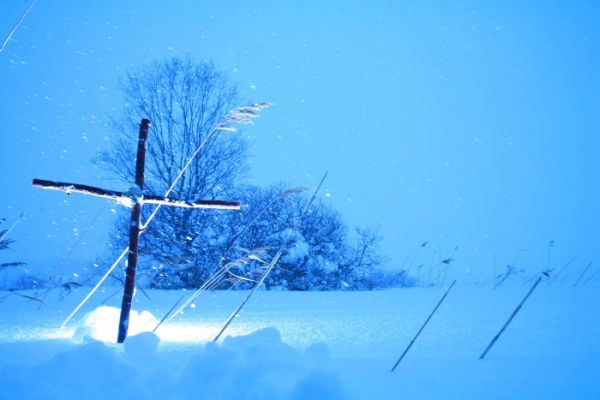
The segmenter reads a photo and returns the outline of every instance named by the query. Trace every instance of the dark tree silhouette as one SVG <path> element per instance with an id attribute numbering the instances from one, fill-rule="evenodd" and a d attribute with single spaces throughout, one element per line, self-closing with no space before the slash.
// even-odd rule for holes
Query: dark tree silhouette
<path id="1" fill-rule="evenodd" d="M 102 164 L 124 182 L 131 183 L 136 167 L 131 155 L 136 144 L 134 134 L 141 117 L 151 119 L 151 127 L 148 141 L 146 161 L 146 191 L 152 193 L 165 192 L 192 154 L 202 145 L 202 151 L 194 159 L 172 192 L 172 197 L 191 199 L 203 199 L 230 198 L 237 179 L 243 176 L 246 170 L 248 143 L 238 134 L 227 132 L 210 133 L 236 104 L 236 85 L 230 81 L 210 63 L 196 63 L 189 58 L 170 59 L 145 65 L 128 74 L 121 84 L 126 104 L 121 117 L 114 120 L 114 127 L 120 134 L 111 151 L 101 155 Z M 199 233 L 209 228 L 215 215 L 210 211 L 173 210 L 163 207 L 140 240 L 140 253 L 163 265 L 179 268 L 193 258 L 190 245 Z M 117 239 L 124 231 L 126 220 L 122 219 L 117 227 Z M 151 210 L 145 210 L 144 219 Z"/>

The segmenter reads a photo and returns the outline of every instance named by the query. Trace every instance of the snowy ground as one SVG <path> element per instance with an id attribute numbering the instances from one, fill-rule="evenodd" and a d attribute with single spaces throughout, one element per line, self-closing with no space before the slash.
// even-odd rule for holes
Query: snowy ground
<path id="1" fill-rule="evenodd" d="M 418 288 L 368 292 L 258 292 L 228 331 L 230 336 L 217 345 L 207 344 L 245 292 L 218 292 L 209 294 L 185 314 L 157 331 L 157 336 L 147 333 L 130 337 L 124 346 L 107 343 L 115 339 L 119 294 L 103 304 L 99 303 L 115 291 L 110 288 L 64 329 L 56 328 L 84 294 L 83 288 L 58 302 L 58 292 L 48 296 L 48 305 L 38 310 L 37 305 L 14 295 L 0 303 L 0 399 L 131 398 L 284 399 L 499 398 L 600 399 L 600 284 L 593 282 L 578 287 L 544 282 L 539 286 L 484 361 L 477 358 L 525 294 L 532 283 L 515 282 L 493 291 L 490 286 L 457 285 L 393 375 L 389 370 L 441 296 L 446 288 Z M 136 300 L 132 331 L 148 331 L 181 296 L 181 292 L 149 291 L 150 301 L 138 292 Z"/>

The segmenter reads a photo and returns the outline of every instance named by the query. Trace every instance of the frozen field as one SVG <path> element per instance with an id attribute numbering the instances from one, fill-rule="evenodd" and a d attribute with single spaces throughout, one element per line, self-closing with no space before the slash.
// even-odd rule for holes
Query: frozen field
<path id="1" fill-rule="evenodd" d="M 417 288 L 367 292 L 257 292 L 227 332 L 230 336 L 218 345 L 208 344 L 245 292 L 216 292 L 207 295 L 191 309 L 157 331 L 158 337 L 146 334 L 129 338 L 125 347 L 109 343 L 115 339 L 120 294 L 101 304 L 115 290 L 109 289 L 62 330 L 57 327 L 85 293 L 82 289 L 59 301 L 57 292 L 48 296 L 48 305 L 39 310 L 34 302 L 12 295 L 0 303 L 0 398 L 164 398 L 251 398 L 255 399 L 318 398 L 378 399 L 393 398 L 563 398 L 591 399 L 600 397 L 600 285 L 594 282 L 574 288 L 569 285 L 541 283 L 484 361 L 477 358 L 529 289 L 531 283 L 515 282 L 495 290 L 488 286 L 456 285 L 393 375 L 389 370 L 442 295 L 446 288 Z M 136 300 L 131 332 L 151 330 L 183 293 L 179 292 L 148 291 L 151 301 L 138 292 Z"/>

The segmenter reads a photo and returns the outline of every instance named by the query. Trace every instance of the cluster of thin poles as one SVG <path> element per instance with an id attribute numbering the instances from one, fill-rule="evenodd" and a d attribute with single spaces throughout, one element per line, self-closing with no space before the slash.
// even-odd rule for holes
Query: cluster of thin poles
<path id="1" fill-rule="evenodd" d="M 549 271 L 544 271 L 535 281 L 528 291 L 524 298 L 522 299 L 498 332 L 493 338 L 479 357 L 479 359 L 484 359 L 485 357 L 521 309 L 524 304 L 543 279 L 549 277 Z M 438 302 L 425 321 L 421 326 L 415 335 L 404 350 L 391 369 L 391 372 L 394 372 L 425 328 L 436 312 L 440 307 L 455 284 L 457 280 L 454 280 Z"/>
<path id="2" fill-rule="evenodd" d="M 224 279 L 229 279 L 233 282 L 232 287 L 243 281 L 253 282 L 254 286 L 238 307 L 229 316 L 221 330 L 213 340 L 218 340 L 254 293 L 264 282 L 275 267 L 288 246 L 293 233 L 298 227 L 314 201 L 318 192 L 326 178 L 327 172 L 322 179 L 300 215 L 284 241 L 269 263 L 262 260 L 258 255 L 269 249 L 261 248 L 247 251 L 245 256 L 220 266 L 215 271 L 205 282 L 180 305 L 182 298 L 175 304 L 157 325 L 154 329 L 155 332 L 160 326 L 169 322 L 197 300 L 199 296 L 206 292 L 214 289 L 222 283 Z M 248 106 L 237 108 L 211 130 L 204 140 L 190 157 L 163 196 L 168 197 L 191 163 L 195 159 L 211 137 L 218 131 L 233 131 L 237 130 L 230 124 L 250 124 L 252 118 L 258 117 L 258 111 L 271 105 L 268 103 L 261 103 Z M 97 283 L 73 310 L 61 325 L 62 329 L 89 300 L 103 283 L 113 272 L 130 249 L 126 247 Z M 303 192 L 304 188 L 288 189 L 273 198 L 234 239 L 226 251 L 222 259 L 226 259 L 229 252 L 236 246 L 238 241 L 247 231 L 269 208 L 276 200 Z M 260 279 L 255 280 L 241 276 L 231 270 L 240 264 L 244 264 L 251 261 L 259 261 L 263 266 L 256 271 L 262 273 Z M 140 235 L 145 230 L 156 215 L 162 205 L 160 203 L 153 211 L 141 228 Z"/>
<path id="3" fill-rule="evenodd" d="M 162 324 L 170 322 L 175 316 L 181 313 L 198 299 L 201 295 L 207 291 L 211 291 L 217 287 L 228 275 L 234 277 L 232 287 L 242 280 L 249 280 L 248 278 L 244 278 L 236 274 L 232 273 L 231 268 L 240 263 L 244 263 L 251 260 L 259 260 L 264 263 L 260 258 L 255 256 L 269 249 L 261 248 L 248 251 L 244 258 L 235 260 L 224 265 L 220 265 L 204 284 L 190 295 L 180 307 L 176 309 L 178 302 L 173 307 L 163 318 L 153 330 L 154 333 Z M 267 204 L 233 239 L 223 255 L 222 260 L 225 260 L 229 253 L 236 247 L 238 242 L 264 213 L 280 198 L 286 198 L 292 194 L 301 193 L 305 189 L 300 188 L 287 190 L 271 199 Z"/>
<path id="4" fill-rule="evenodd" d="M 197 290 L 193 293 L 178 307 L 177 306 L 181 299 L 177 302 L 153 330 L 156 331 L 160 326 L 169 322 L 197 300 L 200 295 L 215 288 L 228 276 L 234 276 L 232 287 L 243 280 L 255 282 L 253 287 L 241 303 L 230 315 L 225 322 L 222 328 L 212 341 L 217 341 L 229 326 L 255 292 L 264 282 L 275 267 L 283 254 L 288 247 L 294 231 L 298 228 L 314 201 L 327 176 L 326 172 L 317 187 L 301 213 L 298 217 L 293 228 L 289 230 L 285 239 L 278 249 L 277 253 L 273 256 L 268 264 L 256 255 L 267 250 L 266 248 L 257 249 L 250 251 L 242 258 L 226 264 L 218 268 L 208 280 Z M 233 274 L 230 269 L 232 265 L 239 263 L 245 263 L 251 260 L 258 260 L 263 265 L 261 278 L 255 281 Z M 291 189 L 282 193 L 271 200 L 234 239 L 226 251 L 226 254 L 236 246 L 238 240 L 278 198 L 285 198 L 290 195 L 303 192 L 303 189 Z"/>

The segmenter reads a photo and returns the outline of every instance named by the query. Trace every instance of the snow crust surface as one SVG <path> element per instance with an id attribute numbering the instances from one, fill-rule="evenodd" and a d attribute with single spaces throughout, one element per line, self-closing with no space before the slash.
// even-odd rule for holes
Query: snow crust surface
<path id="1" fill-rule="evenodd" d="M 117 307 L 91 305 L 87 314 L 63 330 L 56 328 L 82 291 L 61 302 L 54 298 L 44 310 L 13 296 L 0 304 L 0 399 L 155 399 L 326 399 L 455 398 L 480 399 L 534 398 L 555 399 L 569 398 L 596 399 L 600 393 L 600 310 L 597 306 L 599 287 L 595 282 L 578 288 L 542 283 L 483 361 L 477 358 L 526 292 L 529 285 L 525 282 L 493 290 L 486 286 L 457 285 L 394 373 L 389 370 L 443 293 L 444 288 L 417 288 L 376 292 L 328 293 L 259 292 L 233 324 L 228 337 L 216 344 L 211 341 L 227 314 L 245 293 L 241 292 L 214 293 L 155 333 L 148 332 L 180 296 L 179 292 L 149 292 L 152 301 L 137 295 L 131 322 L 132 334 L 123 346 L 115 344 Z"/>

